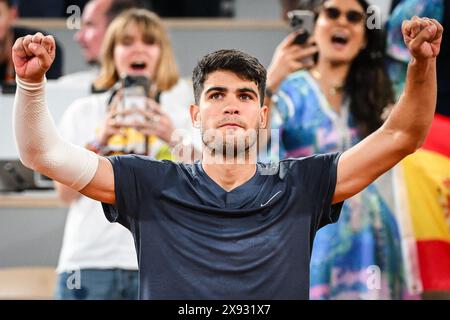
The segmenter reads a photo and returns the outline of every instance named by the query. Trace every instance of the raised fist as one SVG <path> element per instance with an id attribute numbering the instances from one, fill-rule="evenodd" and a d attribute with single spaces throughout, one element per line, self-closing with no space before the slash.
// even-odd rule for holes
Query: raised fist
<path id="1" fill-rule="evenodd" d="M 51 36 L 45 36 L 39 32 L 34 35 L 29 35 L 17 39 L 12 50 L 12 57 L 16 74 L 23 80 L 29 82 L 41 82 L 43 79 L 45 74 L 49 69 L 55 58 L 56 47 L 54 38 Z"/>
<path id="2" fill-rule="evenodd" d="M 443 27 L 436 19 L 420 18 L 415 16 L 410 20 L 404 21 L 402 27 L 402 31 L 405 43 L 413 57 L 418 60 L 424 60 L 437 57 L 440 51 L 442 41 Z"/>

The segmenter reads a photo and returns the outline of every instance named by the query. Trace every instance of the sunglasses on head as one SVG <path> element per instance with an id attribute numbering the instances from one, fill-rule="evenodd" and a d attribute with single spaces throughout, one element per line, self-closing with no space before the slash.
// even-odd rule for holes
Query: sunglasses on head
<path id="1" fill-rule="evenodd" d="M 355 10 L 350 10 L 345 13 L 346 18 L 349 23 L 356 24 L 360 23 L 365 18 L 365 14 L 362 12 Z M 327 17 L 332 20 L 337 20 L 343 12 L 341 10 L 335 7 L 326 7 L 323 9 Z"/>

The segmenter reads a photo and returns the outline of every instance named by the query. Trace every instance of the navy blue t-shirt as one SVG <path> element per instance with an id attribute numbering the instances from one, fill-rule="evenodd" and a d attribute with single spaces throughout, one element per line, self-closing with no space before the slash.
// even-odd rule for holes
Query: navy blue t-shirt
<path id="1" fill-rule="evenodd" d="M 201 163 L 187 164 L 153 160 L 146 157 L 133 155 L 109 157 L 114 170 L 116 205 L 102 204 L 108 221 L 121 223 L 132 232 L 135 242 L 140 272 L 140 299 L 309 299 L 309 267 L 312 244 L 315 234 L 320 227 L 337 221 L 343 203 L 331 205 L 336 183 L 339 153 L 296 159 L 286 159 L 272 166 L 258 163 L 255 175 L 247 182 L 229 192 L 225 191 L 204 172 Z M 269 167 L 273 174 L 266 174 Z"/>

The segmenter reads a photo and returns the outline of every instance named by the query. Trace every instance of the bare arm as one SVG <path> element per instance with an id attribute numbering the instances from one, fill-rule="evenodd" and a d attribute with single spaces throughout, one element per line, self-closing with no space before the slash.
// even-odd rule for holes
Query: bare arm
<path id="1" fill-rule="evenodd" d="M 55 57 L 55 42 L 52 36 L 44 37 L 40 32 L 32 36 L 28 36 L 18 39 L 13 48 L 13 60 L 17 76 L 17 89 L 14 107 L 14 128 L 16 141 L 19 151 L 20 158 L 24 165 L 76 190 L 93 199 L 113 204 L 115 200 L 114 191 L 114 177 L 112 165 L 106 158 L 100 157 L 92 152 L 63 140 L 59 134 L 45 102 L 45 74 L 50 67 Z"/>
<path id="2" fill-rule="evenodd" d="M 77 191 L 62 184 L 58 182 L 54 182 L 54 186 L 59 198 L 64 202 L 68 204 L 69 204 L 78 199 L 80 199 L 79 198 L 81 194 Z"/>
<path id="3" fill-rule="evenodd" d="M 99 157 L 99 162 L 97 170 L 93 178 L 88 185 L 81 190 L 80 189 L 80 193 L 92 199 L 111 204 L 115 204 L 114 172 L 111 162 L 104 157 Z"/>
<path id="4" fill-rule="evenodd" d="M 410 21 L 406 21 L 402 29 L 406 43 L 413 57 L 408 67 L 405 90 L 403 94 L 387 120 L 381 128 L 352 148 L 343 153 L 338 163 L 337 182 L 333 203 L 340 202 L 356 194 L 361 191 L 381 175 L 393 167 L 405 157 L 421 147 L 427 135 L 434 116 L 437 96 L 436 61 L 442 39 L 443 28 L 436 20 L 422 19 L 415 17 Z"/>

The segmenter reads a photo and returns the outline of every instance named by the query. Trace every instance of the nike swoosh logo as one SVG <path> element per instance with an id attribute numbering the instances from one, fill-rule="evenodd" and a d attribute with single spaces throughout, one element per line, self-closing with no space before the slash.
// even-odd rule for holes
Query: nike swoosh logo
<path id="1" fill-rule="evenodd" d="M 261 204 L 261 207 L 265 206 L 279 194 L 283 191 L 279 191 L 271 197 L 265 204 Z"/>

